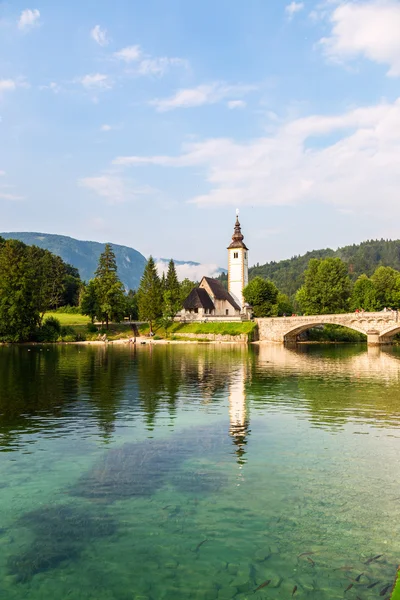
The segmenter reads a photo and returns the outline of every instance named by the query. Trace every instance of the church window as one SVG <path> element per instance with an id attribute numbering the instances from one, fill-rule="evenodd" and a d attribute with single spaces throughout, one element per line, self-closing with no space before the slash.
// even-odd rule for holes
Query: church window
<path id="1" fill-rule="evenodd" d="M 229 315 L 229 311 L 230 310 L 226 309 L 226 315 Z"/>
<path id="2" fill-rule="evenodd" d="M 198 311 L 198 308 L 195 308 L 194 310 L 194 314 L 195 312 L 197 315 Z"/>
<path id="3" fill-rule="evenodd" d="M 247 252 L 244 253 L 244 257 L 246 260 L 247 256 Z"/>
<path id="4" fill-rule="evenodd" d="M 238 258 L 238 252 L 234 252 L 234 258 Z"/>

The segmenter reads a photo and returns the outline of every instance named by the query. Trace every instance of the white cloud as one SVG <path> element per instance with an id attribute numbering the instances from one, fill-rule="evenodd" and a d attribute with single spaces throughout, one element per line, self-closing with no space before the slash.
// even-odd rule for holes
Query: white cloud
<path id="1" fill-rule="evenodd" d="M 97 25 L 90 31 L 90 35 L 93 40 L 99 45 L 103 47 L 108 45 L 109 44 L 109 40 L 107 35 L 107 31 L 104 29 L 102 29 L 100 25 Z"/>
<path id="2" fill-rule="evenodd" d="M 233 109 L 242 108 L 246 107 L 246 102 L 242 100 L 230 100 L 232 101 L 228 101 L 227 105 L 229 109 Z"/>
<path id="3" fill-rule="evenodd" d="M 188 68 L 189 64 L 187 60 L 175 57 L 152 57 L 143 52 L 139 45 L 135 45 L 126 47 L 119 51 L 114 53 L 114 57 L 129 64 L 132 63 L 136 63 L 136 74 L 147 76 L 151 75 L 162 76 L 172 67 L 179 67 Z"/>
<path id="4" fill-rule="evenodd" d="M 55 94 L 57 94 L 61 92 L 61 86 L 59 86 L 56 82 L 52 82 L 49 84 L 40 86 L 39 90 L 47 90 L 51 91 Z"/>
<path id="5" fill-rule="evenodd" d="M 1 80 L 0 78 L 0 95 L 5 92 L 9 91 L 13 91 L 16 89 L 17 85 L 15 81 L 10 79 L 5 79 Z"/>
<path id="6" fill-rule="evenodd" d="M 302 2 L 298 2 L 292 1 L 290 4 L 286 5 L 285 10 L 286 14 L 287 14 L 289 19 L 292 19 L 295 14 L 303 10 L 304 8 L 304 3 Z"/>
<path id="7" fill-rule="evenodd" d="M 242 205 L 250 206 L 297 205 L 308 201 L 333 205 L 340 209 L 354 209 L 381 217 L 385 215 L 400 216 L 399 190 L 400 186 L 400 97 L 396 102 L 380 104 L 352 110 L 333 116 L 313 115 L 303 118 L 295 118 L 282 124 L 277 123 L 273 131 L 267 135 L 244 142 L 238 142 L 225 138 L 218 138 L 185 145 L 181 154 L 177 156 L 122 156 L 115 159 L 113 163 L 122 166 L 142 166 L 147 164 L 168 167 L 195 167 L 197 173 L 204 172 L 204 185 L 208 187 L 208 191 L 189 200 L 201 206 L 225 205 L 235 207 Z"/>
<path id="8" fill-rule="evenodd" d="M 198 107 L 207 104 L 214 104 L 230 96 L 243 95 L 255 89 L 255 86 L 243 85 L 228 85 L 222 82 L 215 82 L 207 85 L 201 85 L 195 88 L 181 89 L 172 97 L 161 99 L 156 99 L 150 102 L 151 105 L 154 105 L 159 112 L 163 112 L 180 108 Z"/>
<path id="9" fill-rule="evenodd" d="M 39 10 L 35 9 L 27 9 L 23 10 L 18 21 L 18 28 L 23 31 L 26 31 L 34 27 L 39 25 L 40 15 Z"/>
<path id="10" fill-rule="evenodd" d="M 100 129 L 101 129 L 101 131 L 107 132 L 112 130 L 113 128 L 112 126 L 107 124 L 103 124 Z"/>
<path id="11" fill-rule="evenodd" d="M 338 5 L 330 16 L 332 27 L 331 35 L 320 40 L 326 54 L 330 58 L 339 61 L 343 61 L 347 59 L 354 59 L 360 56 L 381 64 L 389 65 L 388 76 L 400 76 L 400 2 L 393 0 L 372 0 L 374 1 L 357 3 L 353 2 Z"/>
<path id="12" fill-rule="evenodd" d="M 192 264 L 188 263 L 180 264 L 175 263 L 178 279 L 181 281 L 186 278 L 190 279 L 192 281 L 200 281 L 203 276 L 214 277 L 220 275 L 220 268 L 215 264 Z M 169 262 L 157 258 L 156 263 L 157 269 L 160 276 L 167 273 Z"/>
<path id="13" fill-rule="evenodd" d="M 16 201 L 24 199 L 23 197 L 15 194 L 4 192 L 1 191 L 1 188 L 0 191 L 0 199 L 5 200 L 12 201 Z"/>
<path id="14" fill-rule="evenodd" d="M 86 75 L 79 79 L 80 83 L 87 89 L 109 89 L 113 86 L 107 75 L 98 73 L 96 74 L 90 74 Z"/>
<path id="15" fill-rule="evenodd" d="M 142 75 L 156 75 L 160 76 L 165 74 L 169 69 L 171 67 L 181 67 L 188 68 L 188 61 L 184 59 L 178 58 L 158 57 L 160 58 L 146 58 L 140 61 L 138 69 L 138 73 Z"/>
<path id="16" fill-rule="evenodd" d="M 132 46 L 126 47 L 119 51 L 114 53 L 114 56 L 118 59 L 123 61 L 127 63 L 138 61 L 141 56 L 142 56 L 142 52 L 139 45 Z"/>
<path id="17" fill-rule="evenodd" d="M 2 177 L 6 175 L 6 172 L 4 170 L 0 170 L 0 177 Z"/>
<path id="18" fill-rule="evenodd" d="M 88 177 L 80 179 L 77 183 L 82 187 L 84 187 L 94 192 L 98 195 L 107 199 L 112 204 L 122 203 L 129 200 L 136 199 L 139 195 L 147 194 L 153 191 L 149 186 L 135 189 L 130 181 L 116 175 L 110 174 L 104 174 L 94 177 Z"/>

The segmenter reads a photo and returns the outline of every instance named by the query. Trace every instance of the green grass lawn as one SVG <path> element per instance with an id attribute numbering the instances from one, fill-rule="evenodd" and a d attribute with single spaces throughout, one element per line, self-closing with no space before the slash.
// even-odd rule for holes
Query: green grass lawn
<path id="1" fill-rule="evenodd" d="M 73 314 L 57 312 L 49 312 L 44 315 L 44 320 L 49 317 L 53 317 L 57 318 L 60 322 L 62 326 L 87 325 L 90 321 L 89 317 L 84 315 L 78 314 Z"/>
<path id="2" fill-rule="evenodd" d="M 225 323 L 210 322 L 206 323 L 173 323 L 168 330 L 168 337 L 172 337 L 178 333 L 182 335 L 187 334 L 205 334 L 238 335 L 245 334 L 250 335 L 257 326 L 255 322 L 227 322 Z M 165 337 L 164 329 L 157 325 L 152 328 L 156 336 Z M 142 325 L 139 329 L 142 335 L 146 335 L 149 333 L 149 329 L 148 325 Z"/>

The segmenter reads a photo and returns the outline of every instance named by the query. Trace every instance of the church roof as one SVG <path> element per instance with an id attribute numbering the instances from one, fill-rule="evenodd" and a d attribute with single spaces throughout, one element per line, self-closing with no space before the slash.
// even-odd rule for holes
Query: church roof
<path id="1" fill-rule="evenodd" d="M 208 277 L 202 278 L 207 282 L 213 294 L 215 299 L 220 300 L 225 300 L 229 302 L 235 309 L 240 311 L 240 307 L 228 291 L 227 291 L 219 280 Z"/>
<path id="2" fill-rule="evenodd" d="M 185 300 L 183 306 L 185 310 L 189 310 L 197 308 L 202 308 L 211 310 L 216 309 L 209 295 L 205 289 L 197 287 L 193 289 Z"/>
<path id="3" fill-rule="evenodd" d="M 243 241 L 244 237 L 242 233 L 241 232 L 241 228 L 238 216 L 236 216 L 236 221 L 233 235 L 231 244 L 228 247 L 228 249 L 237 248 L 242 248 L 246 250 L 249 250 L 246 246 Z"/>

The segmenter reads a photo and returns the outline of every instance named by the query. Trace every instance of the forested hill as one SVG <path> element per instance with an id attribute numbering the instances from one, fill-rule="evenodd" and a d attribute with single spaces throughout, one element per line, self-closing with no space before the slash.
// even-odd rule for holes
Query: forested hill
<path id="1" fill-rule="evenodd" d="M 248 270 L 250 278 L 257 276 L 272 280 L 281 291 L 291 296 L 301 287 L 303 274 L 311 258 L 317 258 L 338 257 L 348 263 L 350 277 L 354 282 L 360 274 L 364 273 L 370 277 L 378 266 L 389 266 L 400 271 L 400 240 L 372 240 L 339 248 L 335 251 L 330 248 L 308 252 L 302 256 L 296 256 L 290 259 L 258 265 Z"/>
<path id="2" fill-rule="evenodd" d="M 62 258 L 67 263 L 71 264 L 79 270 L 82 280 L 89 281 L 92 277 L 97 267 L 100 254 L 104 251 L 105 244 L 91 241 L 82 241 L 66 236 L 51 234 L 28 232 L 14 232 L 10 233 L 0 233 L 0 237 L 17 239 L 28 245 L 35 245 L 48 250 Z M 115 244 L 112 244 L 117 263 L 119 276 L 124 285 L 128 289 L 137 289 L 146 263 L 146 258 L 140 253 L 132 248 Z"/>

